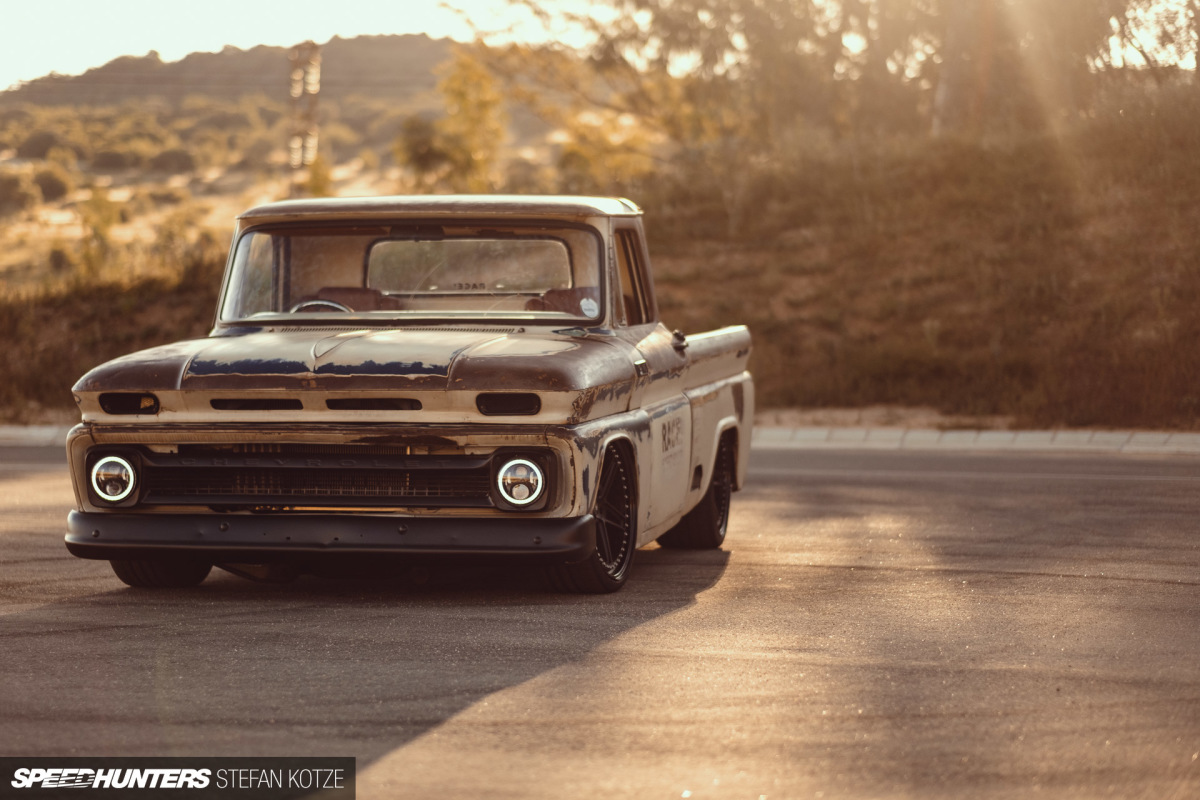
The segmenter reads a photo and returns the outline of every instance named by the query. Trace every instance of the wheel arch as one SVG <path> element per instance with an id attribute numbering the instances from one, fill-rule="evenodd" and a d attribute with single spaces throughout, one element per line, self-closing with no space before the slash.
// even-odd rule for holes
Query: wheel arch
<path id="1" fill-rule="evenodd" d="M 607 462 L 609 448 L 614 446 L 620 449 L 633 473 L 633 478 L 631 482 L 632 504 L 635 511 L 640 508 L 641 482 L 642 477 L 637 452 L 637 447 L 628 434 L 620 432 L 614 432 L 603 440 L 598 451 L 595 480 L 590 495 L 588 509 L 589 513 L 593 510 L 598 498 L 598 486 Z M 639 521 L 635 512 L 634 521 L 636 526 Z"/>
<path id="2" fill-rule="evenodd" d="M 734 490 L 740 490 L 744 481 L 743 459 L 740 447 L 742 443 L 741 428 L 739 421 L 731 416 L 719 420 L 707 452 L 695 461 L 704 469 L 699 488 L 691 490 L 700 497 L 707 491 L 712 479 L 722 444 L 728 441 L 731 445 L 735 463 L 734 476 Z"/>
<path id="3" fill-rule="evenodd" d="M 735 490 L 741 488 L 737 476 L 737 465 L 741 433 L 740 427 L 735 421 L 730 424 L 720 429 L 718 433 L 716 448 L 713 455 L 712 464 L 710 468 L 709 481 L 711 479 L 722 445 L 728 441 L 735 458 L 734 485 Z"/>

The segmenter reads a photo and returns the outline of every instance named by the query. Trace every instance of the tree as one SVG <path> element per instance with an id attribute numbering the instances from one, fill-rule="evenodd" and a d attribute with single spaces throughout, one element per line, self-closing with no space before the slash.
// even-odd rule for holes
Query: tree
<path id="1" fill-rule="evenodd" d="M 976 135 L 987 129 L 1040 128 L 1077 115 L 1092 104 L 1097 71 L 1110 52 L 1114 35 L 1148 64 L 1183 64 L 1195 53 L 1198 0 L 756 0 L 608 0 L 612 16 L 551 14 L 553 0 L 512 0 L 551 18 L 564 20 L 591 34 L 584 63 L 592 74 L 582 79 L 574 70 L 548 70 L 540 54 L 527 48 L 508 66 L 521 83 L 546 86 L 554 97 L 572 98 L 580 105 L 631 112 L 687 152 L 711 149 L 715 143 L 734 141 L 770 156 L 788 150 L 799 131 L 823 130 L 839 136 L 931 130 L 938 135 Z"/>
<path id="2" fill-rule="evenodd" d="M 306 184 L 307 192 L 310 197 L 328 197 L 334 195 L 332 170 L 328 163 L 323 156 L 318 155 L 309 167 Z"/>
<path id="3" fill-rule="evenodd" d="M 457 47 L 452 64 L 444 73 L 439 85 L 446 108 L 446 116 L 436 123 L 437 141 L 449 164 L 444 179 L 454 192 L 482 193 L 493 189 L 497 182 L 495 172 L 505 135 L 507 116 L 503 107 L 503 96 L 494 77 L 486 65 L 468 47 Z"/>
<path id="4" fill-rule="evenodd" d="M 819 3 L 811 0 L 609 0 L 616 14 L 610 19 L 564 15 L 590 32 L 592 39 L 585 56 L 598 81 L 584 83 L 587 101 L 635 114 L 684 148 L 706 148 L 733 138 L 770 151 L 788 147 L 798 127 L 820 128 L 845 134 L 865 117 L 895 110 L 897 95 L 907 97 L 906 125 L 913 126 L 920 91 L 928 91 L 931 33 L 938 0 L 843 0 Z M 585 94 L 539 66 L 533 68 L 558 81 L 558 90 L 571 97 Z M 894 121 L 878 120 L 873 127 L 894 131 Z M 523 3 L 542 8 L 532 0 Z"/>
<path id="5" fill-rule="evenodd" d="M 1104 59 L 1106 66 L 1117 66 L 1116 60 L 1122 68 L 1130 62 L 1148 70 L 1160 83 L 1171 70 L 1189 61 L 1196 63 L 1200 17 L 1200 0 L 1129 0 L 1122 14 L 1114 16 L 1115 34 L 1122 46 L 1120 56 L 1116 59 Z"/>
<path id="6" fill-rule="evenodd" d="M 172 174 L 180 174 L 195 171 L 197 167 L 196 161 L 191 152 L 183 148 L 169 148 L 160 152 L 150 159 L 149 165 L 151 169 Z"/>
<path id="7" fill-rule="evenodd" d="M 943 16 L 944 32 L 941 44 L 941 73 L 934 99 L 932 114 L 932 134 L 938 136 L 975 130 L 979 128 L 996 38 L 996 4 L 991 0 L 961 0 L 947 4 Z"/>
<path id="8" fill-rule="evenodd" d="M 56 132 L 52 130 L 38 130 L 29 134 L 16 148 L 17 156 L 23 159 L 45 159 L 52 148 L 63 146 L 62 137 Z"/>
<path id="9" fill-rule="evenodd" d="M 36 206 L 42 199 L 39 189 L 30 176 L 23 172 L 16 172 L 0 171 L 0 218 L 15 215 Z"/>
<path id="10" fill-rule="evenodd" d="M 977 134 L 985 127 L 1041 128 L 1080 113 L 1091 104 L 1095 67 L 1107 56 L 1115 29 L 1121 30 L 1138 0 L 940 0 L 941 36 L 937 46 L 941 61 L 941 72 L 934 102 L 932 128 L 935 135 Z"/>
<path id="11" fill-rule="evenodd" d="M 561 192 L 569 194 L 600 194 L 609 195 L 638 194 L 640 188 L 652 175 L 656 164 L 650 155 L 654 148 L 645 129 L 629 116 L 601 111 L 580 113 L 564 121 L 564 126 L 559 133 L 559 151 L 556 159 Z"/>
<path id="12" fill-rule="evenodd" d="M 441 187 L 458 193 L 483 193 L 494 190 L 501 181 L 499 174 L 499 159 L 507 124 L 503 95 L 490 68 L 482 59 L 484 48 L 456 47 L 454 60 L 443 70 L 439 85 L 445 108 L 445 116 L 433 122 L 420 114 L 406 118 L 392 147 L 396 161 L 413 172 L 417 191 L 426 191 Z"/>
<path id="13" fill-rule="evenodd" d="M 405 120 L 393 147 L 394 156 L 397 163 L 410 169 L 414 175 L 418 192 L 426 191 L 437 183 L 439 174 L 450 162 L 449 155 L 445 152 L 439 139 L 437 126 L 431 121 L 422 116 L 416 115 Z"/>
<path id="14" fill-rule="evenodd" d="M 78 206 L 83 227 L 82 245 L 83 249 L 83 263 L 88 273 L 93 277 L 99 275 L 106 264 L 112 249 L 112 229 L 121 219 L 120 207 L 109 198 L 107 189 L 102 186 L 93 186 L 89 198 Z"/>
<path id="15" fill-rule="evenodd" d="M 74 188 L 74 182 L 68 170 L 58 164 L 50 162 L 40 169 L 34 174 L 33 180 L 40 190 L 42 199 L 47 202 L 54 202 L 67 196 Z"/>

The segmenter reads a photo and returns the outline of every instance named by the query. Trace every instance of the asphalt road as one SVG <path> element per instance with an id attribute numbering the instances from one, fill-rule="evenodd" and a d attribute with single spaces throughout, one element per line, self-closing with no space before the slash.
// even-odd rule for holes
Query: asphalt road
<path id="1" fill-rule="evenodd" d="M 0 755 L 357 755 L 359 797 L 520 798 L 603 797 L 678 798 L 1200 797 L 1200 460 L 1098 456 L 810 451 L 758 451 L 748 489 L 737 496 L 725 552 L 640 551 L 629 587 L 612 597 L 568 597 L 544 593 L 533 576 L 508 569 L 433 570 L 387 583 L 305 578 L 287 586 L 255 584 L 219 572 L 195 590 L 160 593 L 125 589 L 103 563 L 72 559 L 60 543 L 72 494 L 57 450 L 5 448 L 0 463 Z"/>

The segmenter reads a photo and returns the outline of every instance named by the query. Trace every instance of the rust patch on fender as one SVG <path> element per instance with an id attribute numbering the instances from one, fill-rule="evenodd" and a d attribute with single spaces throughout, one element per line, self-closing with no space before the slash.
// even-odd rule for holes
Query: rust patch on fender
<path id="1" fill-rule="evenodd" d="M 623 396 L 631 394 L 633 385 L 629 382 L 615 382 L 606 385 L 591 387 L 580 392 L 573 401 L 571 414 L 568 419 L 568 424 L 573 424 L 590 419 L 592 410 L 597 404 L 617 399 Z"/>

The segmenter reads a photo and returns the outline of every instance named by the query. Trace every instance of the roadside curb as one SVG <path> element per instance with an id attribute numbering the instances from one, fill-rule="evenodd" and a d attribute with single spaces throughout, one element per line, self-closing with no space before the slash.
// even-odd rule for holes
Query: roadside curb
<path id="1" fill-rule="evenodd" d="M 1095 452 L 1164 455 L 1200 455 L 1200 433 L 1181 433 L 1136 431 L 1020 431 L 911 429 L 891 428 L 758 427 L 754 431 L 752 444 L 755 449 L 839 449 L 914 450 Z M 70 428 L 56 425 L 0 426 L 0 446 L 63 447 Z"/>
<path id="2" fill-rule="evenodd" d="M 766 427 L 754 429 L 753 447 L 760 449 L 864 449 L 891 450 L 1026 451 L 1094 452 L 1165 455 L 1179 454 L 1200 455 L 1200 433 L 1114 431 L 1020 431 L 909 429 L 893 428 L 830 428 L 812 427 L 790 428 Z"/>
<path id="3" fill-rule="evenodd" d="M 9 446 L 42 447 L 56 446 L 65 447 L 66 437 L 71 428 L 57 425 L 38 425 L 24 426 L 0 425 L 0 447 Z"/>

